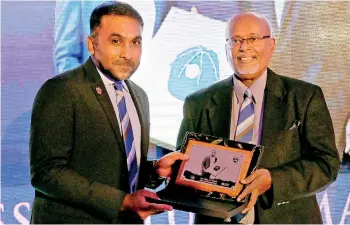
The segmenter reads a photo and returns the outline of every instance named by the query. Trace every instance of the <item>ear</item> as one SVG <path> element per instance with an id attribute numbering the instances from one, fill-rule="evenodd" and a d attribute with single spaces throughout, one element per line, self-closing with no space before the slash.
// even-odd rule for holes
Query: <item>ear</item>
<path id="1" fill-rule="evenodd" d="M 92 39 L 95 39 L 90 36 L 88 36 L 87 40 L 87 44 L 88 50 L 92 56 L 93 55 L 94 55 L 95 50 L 94 47 L 94 40 Z"/>
<path id="2" fill-rule="evenodd" d="M 270 38 L 270 49 L 271 57 L 273 55 L 275 48 L 275 38 Z"/>

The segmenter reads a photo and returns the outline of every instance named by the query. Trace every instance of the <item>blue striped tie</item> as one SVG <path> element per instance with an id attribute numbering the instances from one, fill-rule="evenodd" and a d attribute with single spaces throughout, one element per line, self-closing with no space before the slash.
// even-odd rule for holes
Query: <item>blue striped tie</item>
<path id="1" fill-rule="evenodd" d="M 127 163 L 129 175 L 129 180 L 130 192 L 135 192 L 136 188 L 136 184 L 138 171 L 138 168 L 136 156 L 136 150 L 134 141 L 133 132 L 130 119 L 128 115 L 126 105 L 125 98 L 123 92 L 123 86 L 121 81 L 119 81 L 115 83 L 115 87 L 117 95 L 117 102 L 120 120 L 121 122 L 122 131 L 122 135 L 124 142 L 125 149 L 127 157 Z"/>
<path id="2" fill-rule="evenodd" d="M 248 88 L 244 94 L 244 99 L 240 109 L 235 138 L 236 142 L 237 141 L 248 143 L 251 143 L 253 135 L 254 114 L 254 110 L 253 97 L 251 92 Z M 248 224 L 244 221 L 254 221 L 254 208 L 252 208 L 248 213 L 244 214 L 240 213 L 231 218 L 235 223 L 242 224 Z"/>
<path id="3" fill-rule="evenodd" d="M 248 143 L 251 143 L 253 135 L 254 114 L 254 110 L 253 97 L 251 91 L 247 89 L 244 94 L 244 99 L 240 110 L 239 115 L 236 132 L 235 139 L 237 141 Z"/>

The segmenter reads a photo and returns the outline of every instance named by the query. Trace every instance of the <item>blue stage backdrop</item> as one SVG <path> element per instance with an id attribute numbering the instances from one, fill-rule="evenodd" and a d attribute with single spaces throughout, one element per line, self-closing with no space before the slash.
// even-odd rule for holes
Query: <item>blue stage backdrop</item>
<path id="1" fill-rule="evenodd" d="M 145 21 L 143 58 L 139 69 L 131 78 L 145 89 L 148 94 L 151 106 L 151 137 L 174 146 L 182 115 L 183 97 L 197 90 L 229 76 L 232 72 L 226 61 L 224 32 L 227 19 L 233 14 L 243 10 L 250 10 L 263 14 L 270 20 L 276 42 L 276 51 L 269 66 L 278 73 L 310 82 L 322 86 L 333 121 L 339 155 L 343 153 L 345 146 L 345 125 L 350 113 L 350 52 L 348 48 L 350 41 L 350 2 L 346 1 L 276 1 L 185 1 L 139 0 L 130 2 L 142 15 Z M 88 22 L 91 9 L 101 2 L 83 1 L 1 1 L 1 167 L 0 224 L 28 224 L 29 220 L 34 191 L 30 184 L 28 148 L 31 108 L 36 93 L 44 82 L 58 73 L 74 67 L 85 61 L 88 55 L 84 43 L 89 32 Z M 337 181 L 317 196 L 325 224 L 339 224 L 350 223 L 350 197 L 349 193 L 350 175 L 348 165 L 345 161 Z M 144 222 L 148 224 L 176 224 L 193 223 L 193 215 L 179 210 L 150 217 Z"/>

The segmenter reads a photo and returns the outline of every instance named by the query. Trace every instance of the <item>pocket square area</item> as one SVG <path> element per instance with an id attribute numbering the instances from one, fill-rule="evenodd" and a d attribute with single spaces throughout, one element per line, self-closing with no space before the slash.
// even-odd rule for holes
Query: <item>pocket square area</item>
<path id="1" fill-rule="evenodd" d="M 292 125 L 289 129 L 289 130 L 296 129 L 301 125 L 301 122 L 298 120 L 294 120 L 294 121 Z"/>

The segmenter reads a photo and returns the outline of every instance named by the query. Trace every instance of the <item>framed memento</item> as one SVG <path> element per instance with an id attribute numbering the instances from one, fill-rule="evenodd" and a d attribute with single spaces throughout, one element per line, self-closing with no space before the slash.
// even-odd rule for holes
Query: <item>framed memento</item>
<path id="1" fill-rule="evenodd" d="M 184 153 L 189 155 L 189 159 L 181 163 L 175 182 L 178 185 L 182 185 L 207 192 L 215 192 L 224 193 L 232 197 L 237 196 L 243 188 L 243 186 L 239 181 L 245 178 L 247 174 L 253 154 L 253 152 L 231 147 L 218 145 L 214 143 L 209 143 L 192 139 L 188 141 Z"/>
<path id="2" fill-rule="evenodd" d="M 245 208 L 248 203 L 249 197 L 244 198 L 239 203 L 236 199 L 245 187 L 239 181 L 250 175 L 257 167 L 263 152 L 263 146 L 244 143 L 222 138 L 203 134 L 188 132 L 185 136 L 180 151 L 190 156 L 187 161 L 177 162 L 173 169 L 172 178 L 167 186 L 162 190 L 157 192 L 160 200 L 150 199 L 147 201 L 172 205 L 176 209 L 197 213 L 205 215 L 227 219 L 239 213 Z"/>

